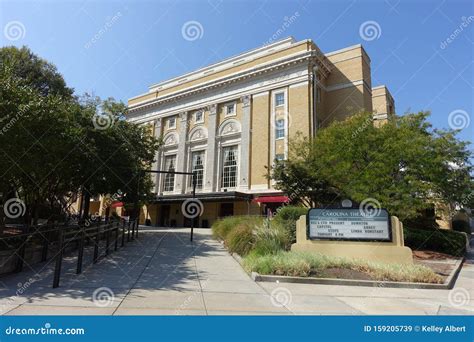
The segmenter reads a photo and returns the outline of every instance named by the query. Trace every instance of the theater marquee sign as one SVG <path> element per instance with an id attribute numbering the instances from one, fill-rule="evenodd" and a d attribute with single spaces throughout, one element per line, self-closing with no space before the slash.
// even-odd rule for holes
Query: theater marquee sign
<path id="1" fill-rule="evenodd" d="M 383 209 L 377 209 L 369 213 L 364 212 L 363 210 L 350 208 L 334 209 L 318 209 L 314 208 L 309 210 L 308 215 L 308 239 L 331 240 L 373 241 L 391 241 L 391 233 L 389 216 L 387 210 Z"/>

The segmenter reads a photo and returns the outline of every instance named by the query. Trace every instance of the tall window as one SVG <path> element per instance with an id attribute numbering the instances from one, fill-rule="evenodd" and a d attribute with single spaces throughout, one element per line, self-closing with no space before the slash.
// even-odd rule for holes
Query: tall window
<path id="1" fill-rule="evenodd" d="M 238 160 L 237 151 L 237 146 L 232 146 L 228 147 L 223 147 L 223 160 L 222 164 L 221 185 L 224 188 L 232 188 L 237 186 L 237 166 Z"/>
<path id="2" fill-rule="evenodd" d="M 285 120 L 283 119 L 277 119 L 275 122 L 275 137 L 276 139 L 280 139 L 285 137 Z"/>
<path id="3" fill-rule="evenodd" d="M 275 95 L 275 106 L 283 106 L 285 103 L 285 98 L 284 93 L 278 93 L 276 94 Z"/>
<path id="4" fill-rule="evenodd" d="M 204 159 L 204 151 L 198 151 L 192 153 L 192 172 L 195 173 L 196 181 L 196 189 L 202 189 L 203 187 Z M 190 177 L 190 185 L 192 188 L 192 177 Z"/>
<path id="5" fill-rule="evenodd" d="M 174 186 L 175 174 L 170 174 L 166 173 L 165 175 L 164 173 L 163 187 L 163 191 L 166 192 L 172 191 L 174 190 Z M 172 156 L 165 156 L 165 163 L 164 167 L 165 171 L 175 171 L 176 160 L 176 156 L 174 155 L 170 155 Z"/>

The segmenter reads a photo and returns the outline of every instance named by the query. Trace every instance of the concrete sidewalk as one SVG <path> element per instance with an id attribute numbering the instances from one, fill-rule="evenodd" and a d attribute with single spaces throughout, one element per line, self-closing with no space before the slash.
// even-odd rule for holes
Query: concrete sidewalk
<path id="1" fill-rule="evenodd" d="M 189 242 L 189 229 L 179 228 L 167 229 L 143 227 L 139 238 L 95 265 L 91 265 L 92 249 L 86 250 L 83 275 L 75 275 L 75 257 L 66 258 L 63 267 L 60 288 L 52 289 L 52 266 L 37 265 L 34 270 L 0 278 L 0 313 L 10 315 L 200 315 L 244 315 L 341 314 L 345 315 L 362 314 L 474 314 L 474 265 L 468 263 L 463 267 L 455 288 L 451 290 L 421 290 L 300 284 L 255 283 L 250 278 L 227 252 L 220 243 L 212 239 L 210 229 L 196 229 L 194 243 Z"/>

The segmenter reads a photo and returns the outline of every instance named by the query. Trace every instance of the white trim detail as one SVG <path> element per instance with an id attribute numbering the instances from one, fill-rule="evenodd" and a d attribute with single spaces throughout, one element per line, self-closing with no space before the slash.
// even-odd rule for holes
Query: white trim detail
<path id="1" fill-rule="evenodd" d="M 241 132 L 241 126 L 240 122 L 234 119 L 228 119 L 224 121 L 223 121 L 219 127 L 218 132 L 219 132 L 219 136 L 227 136 L 239 133 Z"/>
<path id="2" fill-rule="evenodd" d="M 199 141 L 206 140 L 208 136 L 208 131 L 206 127 L 202 125 L 197 126 L 193 127 L 189 133 L 189 140 L 190 142 L 194 142 Z"/>
<path id="3" fill-rule="evenodd" d="M 304 86 L 308 86 L 309 82 L 308 80 L 304 80 L 306 81 L 301 81 L 303 82 L 296 83 L 289 85 L 289 88 L 294 88 Z"/>
<path id="4" fill-rule="evenodd" d="M 178 134 L 174 131 L 173 131 L 165 134 L 163 138 L 164 146 L 168 147 L 169 146 L 174 146 L 179 144 L 179 138 Z"/>

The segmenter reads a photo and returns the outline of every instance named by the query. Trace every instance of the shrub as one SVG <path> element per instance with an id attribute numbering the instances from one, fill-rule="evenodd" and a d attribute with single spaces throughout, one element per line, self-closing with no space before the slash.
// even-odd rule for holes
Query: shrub
<path id="1" fill-rule="evenodd" d="M 284 226 L 279 223 L 274 221 L 270 221 L 266 220 L 263 224 L 257 225 L 254 230 L 255 242 L 253 247 L 252 252 L 258 254 L 258 255 L 273 254 L 279 251 L 288 249 L 290 245 L 290 241 L 288 233 Z"/>
<path id="2" fill-rule="evenodd" d="M 452 223 L 452 227 L 454 231 L 463 232 L 468 233 L 466 234 L 471 234 L 471 228 L 469 222 L 468 222 L 464 220 L 453 220 Z"/>
<path id="3" fill-rule="evenodd" d="M 404 227 L 404 237 L 405 245 L 415 250 L 425 249 L 455 256 L 463 256 L 466 250 L 467 236 L 465 233 L 450 230 L 436 229 L 417 229 Z"/>
<path id="4" fill-rule="evenodd" d="M 410 265 L 388 264 L 375 263 L 362 260 L 333 257 L 323 255 L 315 253 L 297 252 L 287 252 L 281 251 L 275 254 L 261 256 L 252 253 L 244 259 L 244 266 L 249 273 L 253 271 L 262 274 L 267 274 L 293 276 L 306 276 L 324 274 L 324 269 L 333 268 L 348 269 L 365 273 L 375 280 L 394 281 L 427 282 L 425 283 L 440 283 L 444 280 L 429 268 L 419 265 Z"/>
<path id="5" fill-rule="evenodd" d="M 242 225 L 247 226 L 254 227 L 254 226 L 263 222 L 263 218 L 259 217 L 245 216 L 235 216 L 231 217 L 227 217 L 217 220 L 212 226 L 213 236 L 222 240 L 225 240 L 230 231 L 237 227 Z"/>
<path id="6" fill-rule="evenodd" d="M 225 243 L 231 253 L 236 253 L 242 256 L 246 256 L 252 247 L 255 239 L 253 232 L 253 227 L 245 224 L 241 224 L 236 227 L 230 231 L 225 239 Z"/>
<path id="7" fill-rule="evenodd" d="M 308 209 L 304 207 L 296 206 L 285 206 L 278 209 L 274 219 L 277 222 L 283 225 L 287 231 L 291 243 L 296 243 L 296 223 L 300 216 L 307 214 Z"/>

